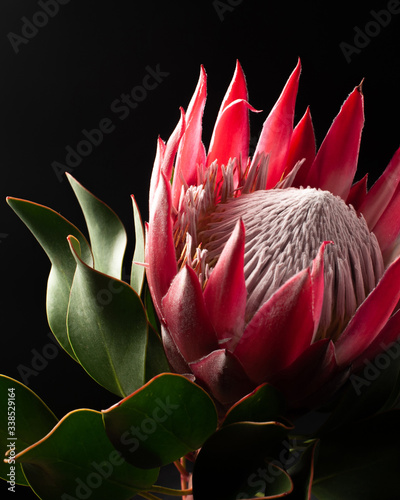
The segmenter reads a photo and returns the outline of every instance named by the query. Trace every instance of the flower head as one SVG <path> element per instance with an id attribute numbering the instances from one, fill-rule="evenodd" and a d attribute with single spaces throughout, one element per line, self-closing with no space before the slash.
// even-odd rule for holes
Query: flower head
<path id="1" fill-rule="evenodd" d="M 364 117 L 362 87 L 356 87 L 346 100 L 317 152 L 310 111 L 293 127 L 295 102 L 301 68 L 299 61 L 274 107 L 266 119 L 253 156 L 249 157 L 249 111 L 257 112 L 248 102 L 246 82 L 239 62 L 220 108 L 207 153 L 202 142 L 202 119 L 206 96 L 206 75 L 203 67 L 193 98 L 167 143 L 159 139 L 150 188 L 150 219 L 147 229 L 146 259 L 150 289 L 161 324 L 163 342 L 172 368 L 191 377 L 207 389 L 222 406 L 230 405 L 263 382 L 271 382 L 284 392 L 292 406 L 314 404 L 321 392 L 330 393 L 342 384 L 350 372 L 397 338 L 400 318 L 395 312 L 400 296 L 400 268 L 399 249 L 400 219 L 396 215 L 400 199 L 400 148 L 376 184 L 367 192 L 366 178 L 354 184 Z"/>

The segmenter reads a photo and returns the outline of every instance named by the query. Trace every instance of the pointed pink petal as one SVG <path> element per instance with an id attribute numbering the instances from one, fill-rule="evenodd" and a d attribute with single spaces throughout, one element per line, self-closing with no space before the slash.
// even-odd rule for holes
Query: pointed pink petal
<path id="1" fill-rule="evenodd" d="M 171 212 L 171 198 L 170 185 L 163 172 L 161 172 L 158 184 L 151 207 L 150 219 L 146 241 L 146 263 L 148 264 L 147 275 L 150 290 L 159 317 L 162 318 L 161 305 L 162 298 L 167 292 L 170 284 L 177 272 L 177 268 L 173 238 Z"/>
<path id="2" fill-rule="evenodd" d="M 244 99 L 237 99 L 224 108 L 224 109 L 217 119 L 210 144 L 209 152 L 207 158 L 207 166 L 217 159 L 219 165 L 227 165 L 229 159 L 234 159 L 241 160 L 240 164 L 243 168 L 247 163 L 250 135 L 248 111 L 249 109 L 254 112 L 259 112 L 254 108 Z"/>
<path id="3" fill-rule="evenodd" d="M 314 326 L 311 279 L 309 269 L 305 269 L 297 274 L 276 291 L 266 303 L 262 305 L 247 326 L 234 352 L 244 367 L 245 371 L 255 383 L 261 383 L 274 373 L 287 367 L 310 345 L 314 330 Z"/>
<path id="4" fill-rule="evenodd" d="M 224 349 L 219 349 L 198 361 L 190 364 L 191 369 L 196 378 L 196 382 L 206 386 L 206 388 L 223 406 L 229 406 L 253 390 L 254 386 L 249 380 L 244 371 L 240 363 L 233 354 Z"/>
<path id="5" fill-rule="evenodd" d="M 392 260 L 392 251 L 396 246 L 400 233 L 400 219 L 399 215 L 400 211 L 400 184 L 399 184 L 386 208 L 375 225 L 373 231 L 379 243 L 384 259 L 385 265 Z"/>
<path id="6" fill-rule="evenodd" d="M 374 340 L 385 325 L 392 313 L 400 298 L 400 289 L 399 285 L 400 277 L 400 258 L 398 258 L 387 269 L 375 288 L 368 296 L 357 310 L 336 344 L 336 353 L 339 366 L 347 366 L 356 358 L 362 355 L 363 351 L 367 349 Z"/>
<path id="7" fill-rule="evenodd" d="M 400 148 L 399 148 L 389 163 L 386 169 L 367 194 L 359 210 L 366 220 L 369 228 L 372 231 L 392 198 L 400 181 Z"/>
<path id="8" fill-rule="evenodd" d="M 249 124 L 248 109 L 255 111 L 247 102 L 248 98 L 247 87 L 244 73 L 238 61 L 237 60 L 235 71 L 229 87 L 224 97 L 220 107 L 210 143 L 207 161 L 207 167 L 216 159 L 219 165 L 227 165 L 230 158 L 242 158 L 242 165 L 246 165 L 248 154 L 250 135 Z M 232 107 L 233 102 L 241 104 Z M 227 108 L 231 109 L 227 113 Z"/>
<path id="9" fill-rule="evenodd" d="M 220 341 L 233 339 L 232 343 L 241 335 L 243 331 L 247 293 L 245 284 L 244 271 L 244 257 L 245 231 L 243 223 L 240 219 L 236 225 L 220 256 L 216 265 L 212 271 L 204 291 L 204 299 L 213 325 Z"/>
<path id="10" fill-rule="evenodd" d="M 189 366 L 183 357 L 181 353 L 175 343 L 170 333 L 166 327 L 161 322 L 161 336 L 165 353 L 168 361 L 172 369 L 177 373 L 184 374 L 191 373 Z"/>
<path id="11" fill-rule="evenodd" d="M 248 100 L 248 94 L 246 81 L 244 73 L 242 67 L 237 59 L 234 74 L 220 107 L 218 114 L 219 117 L 226 107 L 234 101 L 238 99 Z"/>
<path id="12" fill-rule="evenodd" d="M 202 118 L 206 100 L 207 90 L 207 78 L 203 66 L 201 66 L 200 75 L 198 83 L 194 94 L 189 104 L 186 116 L 186 129 L 179 146 L 176 162 L 175 169 L 172 192 L 172 197 L 173 205 L 177 208 L 180 196 L 182 183 L 181 175 L 188 186 L 196 184 L 197 176 L 197 164 L 203 165 L 204 169 L 206 160 L 204 147 L 201 141 L 202 131 Z"/>
<path id="13" fill-rule="evenodd" d="M 399 349 L 400 333 L 400 311 L 397 311 L 389 320 L 368 348 L 353 362 L 352 367 L 355 372 L 369 361 L 374 359 L 377 355 L 391 347 L 393 348 L 395 342 L 397 345 L 397 349 Z"/>
<path id="14" fill-rule="evenodd" d="M 152 171 L 150 184 L 149 197 L 149 205 L 151 206 L 154 195 L 157 188 L 163 159 L 165 150 L 165 144 L 163 140 L 158 136 L 156 155 Z"/>
<path id="15" fill-rule="evenodd" d="M 356 172 L 362 130 L 364 122 L 363 101 L 363 97 L 360 86 L 355 88 L 344 103 L 339 113 L 333 122 L 318 152 L 314 162 L 310 170 L 307 182 L 310 186 L 330 191 L 346 200 Z"/>
<path id="16" fill-rule="evenodd" d="M 181 139 L 185 130 L 186 126 L 185 113 L 183 109 L 184 108 L 180 108 L 181 114 L 180 119 L 178 123 L 170 137 L 167 142 L 161 167 L 161 169 L 164 173 L 167 179 L 170 180 L 172 173 L 173 162 Z"/>
<path id="17" fill-rule="evenodd" d="M 298 88 L 299 78 L 301 70 L 301 65 L 299 60 L 296 67 L 289 78 L 280 96 L 263 125 L 262 131 L 254 154 L 254 158 L 261 153 L 269 154 L 269 158 L 268 175 L 266 189 L 272 188 L 280 181 L 285 169 L 293 128 L 295 102 Z"/>
<path id="18" fill-rule="evenodd" d="M 368 173 L 362 179 L 354 184 L 351 188 L 348 196 L 346 200 L 347 205 L 352 205 L 357 212 L 360 213 L 359 209 L 364 201 L 367 194 L 367 189 Z"/>
<path id="19" fill-rule="evenodd" d="M 293 131 L 289 148 L 286 171 L 288 173 L 291 171 L 298 161 L 305 160 L 295 178 L 293 185 L 293 187 L 305 186 L 306 179 L 310 168 L 314 160 L 316 152 L 315 136 L 310 111 L 308 107 L 306 112 Z"/>
<path id="20" fill-rule="evenodd" d="M 324 254 L 326 245 L 332 243 L 327 241 L 323 242 L 316 257 L 313 261 L 311 268 L 311 275 L 310 273 L 312 288 L 312 308 L 314 324 L 314 333 L 312 341 L 313 342 L 318 329 L 320 319 L 322 310 L 324 295 Z"/>
<path id="21" fill-rule="evenodd" d="M 165 324 L 181 354 L 187 362 L 194 361 L 204 356 L 210 352 L 218 348 L 218 343 L 217 338 L 207 312 L 203 297 L 202 289 L 195 271 L 186 265 L 175 277 L 166 295 L 162 300 L 163 315 Z"/>

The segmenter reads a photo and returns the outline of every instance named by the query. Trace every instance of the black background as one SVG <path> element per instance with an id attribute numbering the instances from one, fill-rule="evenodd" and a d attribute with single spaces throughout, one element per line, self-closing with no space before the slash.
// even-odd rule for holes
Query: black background
<path id="1" fill-rule="evenodd" d="M 70 0 L 26 43 L 13 48 L 9 34 L 21 35 L 24 15 L 29 21 L 42 9 L 38 2 L 29 0 L 2 0 L 0 6 L 0 156 L 1 160 L 0 247 L 2 291 L 0 371 L 19 380 L 18 365 L 30 366 L 33 348 L 39 351 L 48 343 L 48 328 L 45 312 L 45 294 L 49 262 L 34 238 L 4 201 L 7 195 L 28 199 L 51 207 L 85 231 L 83 218 L 68 182 L 59 180 L 52 166 L 54 160 L 65 164 L 66 146 L 74 148 L 83 137 L 82 130 L 97 128 L 101 119 L 111 118 L 116 128 L 72 171 L 72 175 L 119 214 L 130 236 L 126 262 L 131 258 L 132 246 L 131 194 L 136 195 L 143 217 L 147 221 L 147 192 L 158 134 L 166 140 L 179 119 L 179 106 L 186 108 L 197 82 L 200 64 L 205 66 L 208 76 L 208 99 L 204 119 L 204 143 L 208 144 L 219 105 L 233 74 L 236 59 L 240 60 L 246 74 L 251 104 L 264 113 L 251 115 L 251 136 L 256 136 L 299 57 L 303 67 L 297 103 L 295 121 L 301 118 L 307 106 L 311 107 L 318 146 L 346 97 L 364 77 L 365 122 L 357 179 L 370 171 L 370 186 L 385 167 L 400 144 L 399 114 L 400 110 L 400 14 L 392 14 L 385 27 L 369 24 L 374 19 L 371 9 L 378 12 L 395 3 L 381 0 L 343 4 L 320 2 L 273 3 L 263 0 L 232 0 L 216 6 L 216 2 L 139 2 Z M 42 397 L 59 418 L 75 408 L 105 409 L 118 400 L 96 384 L 62 351 L 38 375 L 29 379 L 29 387 Z M 112 102 L 142 83 L 148 66 L 168 74 L 123 121 L 109 108 Z M 355 34 L 368 28 L 374 35 L 366 45 L 346 58 L 341 47 L 343 42 L 353 45 Z M 29 490 L 19 487 L 17 495 L 22 498 L 37 498 Z"/>

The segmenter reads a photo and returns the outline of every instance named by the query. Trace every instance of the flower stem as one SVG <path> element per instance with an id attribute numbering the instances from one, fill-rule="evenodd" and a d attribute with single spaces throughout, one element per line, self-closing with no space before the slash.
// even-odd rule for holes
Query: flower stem
<path id="1" fill-rule="evenodd" d="M 161 500 L 160 498 L 148 492 L 141 492 L 137 494 L 147 500 Z"/>
<path id="2" fill-rule="evenodd" d="M 169 495 L 174 496 L 181 496 L 190 495 L 194 494 L 192 489 L 179 490 L 165 487 L 156 485 L 153 485 L 150 491 L 152 492 Z"/>
<path id="3" fill-rule="evenodd" d="M 190 474 L 186 471 L 184 459 L 183 457 L 180 461 L 175 461 L 174 464 L 177 469 L 182 477 L 189 478 L 190 476 Z"/>

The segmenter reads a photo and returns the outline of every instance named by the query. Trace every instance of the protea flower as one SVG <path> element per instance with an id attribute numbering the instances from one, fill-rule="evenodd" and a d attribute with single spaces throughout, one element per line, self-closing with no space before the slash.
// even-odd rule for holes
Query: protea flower
<path id="1" fill-rule="evenodd" d="M 249 157 L 249 111 L 257 111 L 249 104 L 245 77 L 239 63 L 219 110 L 208 151 L 202 145 L 202 117 L 206 99 L 206 74 L 202 66 L 198 84 L 186 113 L 182 109 L 180 121 L 166 144 L 159 138 L 150 189 L 150 215 L 147 230 L 146 256 L 148 283 L 161 324 L 163 342 L 172 369 L 189 376 L 205 388 L 225 408 L 263 382 L 269 382 L 283 390 L 292 406 L 306 405 L 320 393 L 328 394 L 341 385 L 352 370 L 377 354 L 397 338 L 400 327 L 400 316 L 394 312 L 400 297 L 400 216 L 400 148 L 381 177 L 367 193 L 367 177 L 354 184 L 364 118 L 362 89 L 359 85 L 348 96 L 316 154 L 314 133 L 309 108 L 293 130 L 295 102 L 301 68 L 299 61 L 271 112 L 265 121 L 253 157 Z"/>

